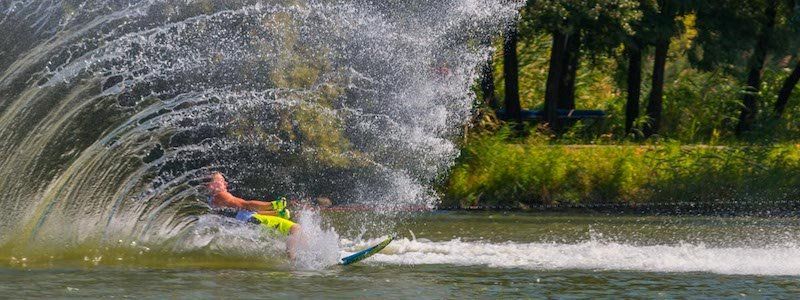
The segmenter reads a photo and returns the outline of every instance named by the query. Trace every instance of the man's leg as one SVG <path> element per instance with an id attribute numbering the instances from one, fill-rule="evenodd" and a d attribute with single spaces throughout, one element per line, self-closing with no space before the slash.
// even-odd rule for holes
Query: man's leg
<path id="1" fill-rule="evenodd" d="M 295 259 L 296 250 L 299 242 L 302 240 L 300 233 L 301 228 L 300 225 L 295 223 L 290 220 L 274 216 L 257 214 L 253 214 L 251 218 L 268 229 L 277 231 L 282 234 L 288 236 L 287 241 L 287 249 L 290 259 Z"/>
<path id="2" fill-rule="evenodd" d="M 302 240 L 300 233 L 301 228 L 299 224 L 294 224 L 290 229 L 290 233 L 287 239 L 287 251 L 290 259 L 295 261 L 298 243 Z"/>

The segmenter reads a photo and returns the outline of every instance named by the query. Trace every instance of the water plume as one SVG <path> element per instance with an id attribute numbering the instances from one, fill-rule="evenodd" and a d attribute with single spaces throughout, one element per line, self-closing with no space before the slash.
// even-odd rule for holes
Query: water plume
<path id="1" fill-rule="evenodd" d="M 326 196 L 340 203 L 358 203 L 386 213 L 410 205 L 434 208 L 438 200 L 430 185 L 452 165 L 458 151 L 453 141 L 470 115 L 474 97 L 470 89 L 479 65 L 492 50 L 484 42 L 514 18 L 519 3 L 476 0 L 418 1 L 235 0 L 37 0 L 0 2 L 0 178 L 0 202 L 6 211 L 0 219 L 0 244 L 19 249 L 24 244 L 71 245 L 91 241 L 131 240 L 155 244 L 191 235 L 207 210 L 202 180 L 212 171 L 222 171 L 228 178 L 235 194 L 248 198 L 269 198 L 283 195 L 294 198 Z"/>

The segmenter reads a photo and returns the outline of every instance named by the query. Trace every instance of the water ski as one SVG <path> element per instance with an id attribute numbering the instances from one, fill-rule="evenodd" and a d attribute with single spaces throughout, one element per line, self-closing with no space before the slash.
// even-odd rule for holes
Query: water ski
<path id="1" fill-rule="evenodd" d="M 343 266 L 358 262 L 371 256 L 379 252 L 391 243 L 395 236 L 388 236 L 385 240 L 378 244 L 348 256 L 341 259 L 339 264 Z"/>

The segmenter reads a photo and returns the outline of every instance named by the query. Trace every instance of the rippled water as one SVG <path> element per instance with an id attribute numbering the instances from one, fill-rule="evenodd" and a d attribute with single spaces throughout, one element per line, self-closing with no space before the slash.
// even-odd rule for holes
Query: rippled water
<path id="1" fill-rule="evenodd" d="M 179 255 L 151 252 L 133 255 L 119 262 L 110 257 L 96 264 L 91 261 L 52 260 L 48 263 L 6 264 L 0 271 L 0 292 L 7 296 L 106 297 L 238 297 L 257 298 L 301 297 L 340 298 L 366 297 L 434 298 L 483 297 L 715 297 L 790 297 L 800 292 L 800 218 L 748 218 L 621 216 L 553 214 L 451 213 L 430 213 L 416 217 L 391 231 L 405 236 L 370 259 L 350 267 L 331 266 L 323 269 L 302 271 L 279 258 L 239 257 L 210 252 Z M 343 256 L 368 244 L 341 239 L 337 256 Z M 345 222 L 339 213 L 322 216 L 332 224 Z M 377 238 L 378 232 L 365 232 L 364 238 Z"/>

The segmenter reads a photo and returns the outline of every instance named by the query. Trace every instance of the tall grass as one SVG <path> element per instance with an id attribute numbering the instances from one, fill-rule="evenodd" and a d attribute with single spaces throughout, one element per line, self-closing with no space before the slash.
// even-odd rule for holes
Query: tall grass
<path id="1" fill-rule="evenodd" d="M 769 146 L 693 146 L 672 142 L 642 145 L 627 144 L 607 145 L 576 145 L 554 144 L 546 139 L 534 136 L 524 139 L 509 139 L 509 130 L 505 128 L 495 133 L 475 135 L 464 149 L 446 184 L 444 205 L 478 206 L 524 206 L 610 203 L 628 205 L 651 203 L 685 202 L 755 201 L 785 199 L 798 199 L 800 195 L 800 144 L 785 144 Z"/>

